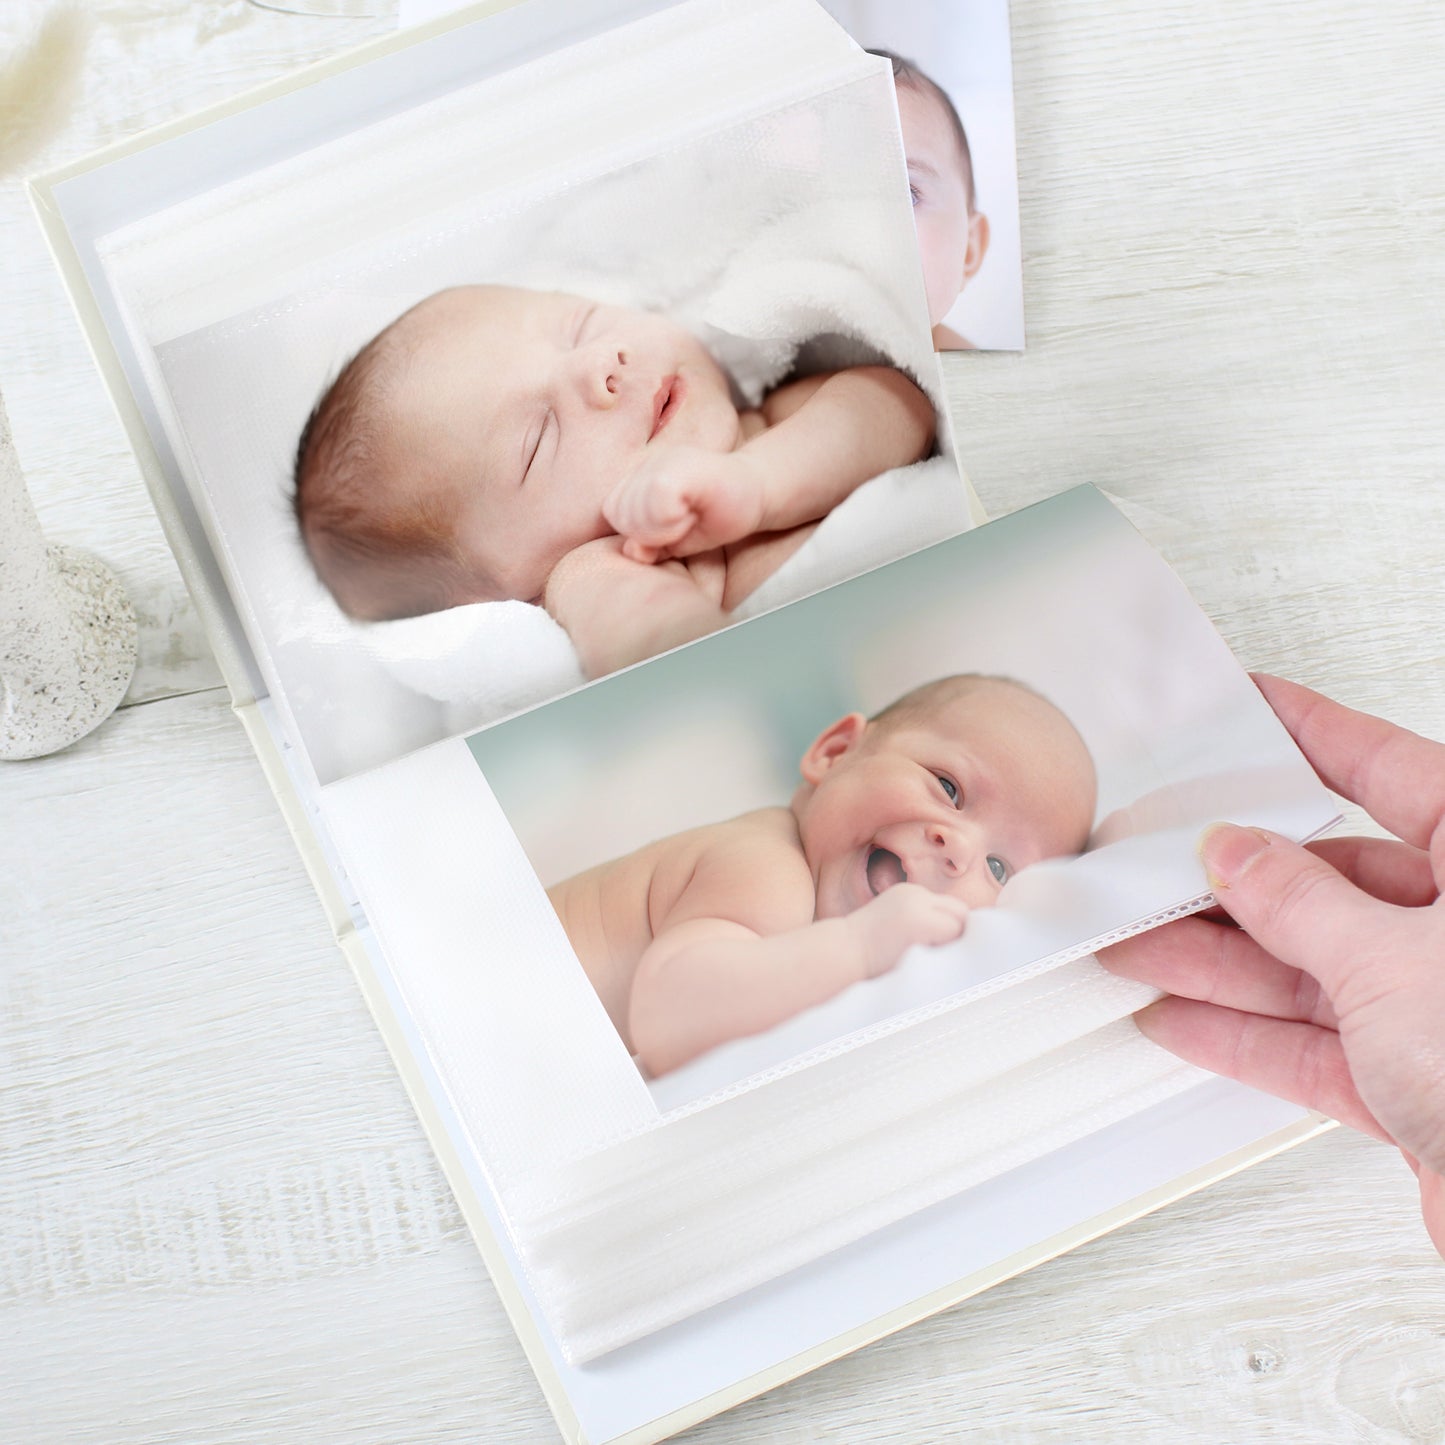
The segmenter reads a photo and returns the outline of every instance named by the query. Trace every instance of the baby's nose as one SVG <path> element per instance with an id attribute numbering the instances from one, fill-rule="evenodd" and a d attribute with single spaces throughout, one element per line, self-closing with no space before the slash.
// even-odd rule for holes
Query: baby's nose
<path id="1" fill-rule="evenodd" d="M 947 879 L 957 878 L 967 870 L 971 855 L 966 841 L 958 831 L 938 824 L 926 826 L 925 835 L 935 865 Z"/>
<path id="2" fill-rule="evenodd" d="M 628 364 L 627 352 L 612 345 L 603 345 L 583 357 L 578 369 L 578 377 L 584 398 L 589 405 L 603 409 L 613 406 L 622 387 L 624 371 Z"/>

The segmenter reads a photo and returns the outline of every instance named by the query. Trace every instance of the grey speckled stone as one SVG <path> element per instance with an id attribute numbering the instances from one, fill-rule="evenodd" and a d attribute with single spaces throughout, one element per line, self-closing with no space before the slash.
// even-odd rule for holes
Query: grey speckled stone
<path id="1" fill-rule="evenodd" d="M 122 700 L 138 657 L 135 613 L 118 580 L 98 558 L 67 548 L 45 546 L 12 443 L 8 421 L 0 398 L 0 760 L 40 757 L 68 746 L 98 726 Z"/>

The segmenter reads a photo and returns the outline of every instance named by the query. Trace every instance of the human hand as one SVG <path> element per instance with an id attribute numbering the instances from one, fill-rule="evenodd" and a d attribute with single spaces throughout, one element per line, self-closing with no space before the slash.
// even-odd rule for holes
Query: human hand
<path id="1" fill-rule="evenodd" d="M 1327 786 L 1360 805 L 1401 840 L 1352 837 L 1324 840 L 1306 849 L 1264 831 L 1217 824 L 1201 838 L 1201 852 L 1218 904 L 1239 927 L 1194 916 L 1114 946 L 1099 955 L 1104 967 L 1174 994 L 1144 1009 L 1136 1019 L 1146 1036 L 1189 1061 L 1318 1110 L 1398 1147 L 1418 1177 L 1425 1225 L 1436 1248 L 1445 1256 L 1445 907 L 1445 747 L 1280 679 L 1259 675 L 1256 683 Z"/>
<path id="2" fill-rule="evenodd" d="M 962 934 L 969 910 L 966 904 L 950 895 L 936 893 L 919 884 L 904 882 L 891 886 L 848 917 L 858 929 L 863 951 L 865 976 L 871 978 L 893 969 L 910 946 L 935 945 L 951 941 Z"/>
<path id="3" fill-rule="evenodd" d="M 570 619 L 587 616 L 596 604 L 596 600 L 613 581 L 617 572 L 628 568 L 619 537 L 604 536 L 590 541 L 570 550 L 557 561 L 546 581 L 539 602 L 544 609 L 566 628 Z"/>
<path id="4" fill-rule="evenodd" d="M 567 632 L 587 679 L 597 678 L 717 630 L 729 620 L 721 607 L 723 580 L 721 564 L 707 558 L 642 565 L 625 557 L 620 536 L 603 536 L 570 551 L 554 567 L 540 600 L 545 609 Z"/>
<path id="5" fill-rule="evenodd" d="M 649 449 L 642 463 L 612 491 L 602 506 L 604 518 L 623 539 L 623 554 L 635 561 L 645 563 L 694 555 L 752 535 L 762 528 L 764 509 L 764 479 L 759 469 L 739 452 L 719 453 L 681 443 L 675 446 L 659 445 Z"/>

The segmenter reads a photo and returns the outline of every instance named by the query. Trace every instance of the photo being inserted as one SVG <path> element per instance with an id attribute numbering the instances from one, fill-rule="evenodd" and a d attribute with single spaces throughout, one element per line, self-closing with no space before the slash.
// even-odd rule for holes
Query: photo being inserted
<path id="1" fill-rule="evenodd" d="M 1312 782 L 1242 671 L 1167 567 L 1095 491 L 1082 488 L 710 638 L 474 736 L 468 741 L 619 1040 L 662 1097 L 676 1103 L 1035 965 L 1087 953 L 1095 940 L 1204 893 L 1192 840 L 1207 820 L 1251 797 L 1286 798 Z M 1218 733 L 1220 697 L 1241 713 L 1240 732 Z"/>

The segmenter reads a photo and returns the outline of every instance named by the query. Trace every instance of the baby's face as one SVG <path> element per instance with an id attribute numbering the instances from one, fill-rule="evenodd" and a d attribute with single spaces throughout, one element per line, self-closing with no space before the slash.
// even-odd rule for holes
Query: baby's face
<path id="1" fill-rule="evenodd" d="M 725 376 L 704 347 L 686 330 L 663 316 L 594 303 L 576 296 L 496 286 L 468 286 L 431 296 L 402 322 L 411 351 L 392 413 L 399 441 L 395 472 L 420 500 L 442 500 L 455 511 L 455 541 L 476 582 L 475 595 L 459 600 L 537 599 L 554 565 L 569 551 L 610 531 L 601 514 L 602 503 L 655 443 L 685 443 L 718 451 L 730 451 L 738 442 L 739 420 Z"/>
<path id="2" fill-rule="evenodd" d="M 1051 704 L 1011 684 L 983 680 L 947 703 L 885 725 L 845 719 L 818 739 L 803 760 L 804 779 L 813 786 L 794 805 L 803 847 L 817 888 L 816 917 L 850 914 L 893 885 L 909 880 L 978 908 L 992 904 L 1004 883 L 1017 871 L 1036 861 L 1081 851 L 1094 816 L 1095 779 L 1092 761 L 1073 728 Z"/>
<path id="3" fill-rule="evenodd" d="M 961 291 L 982 264 L 988 240 L 987 219 L 971 211 L 962 159 L 951 119 L 937 97 L 906 83 L 897 87 L 897 98 L 931 326 L 939 323 L 952 307 Z"/>

